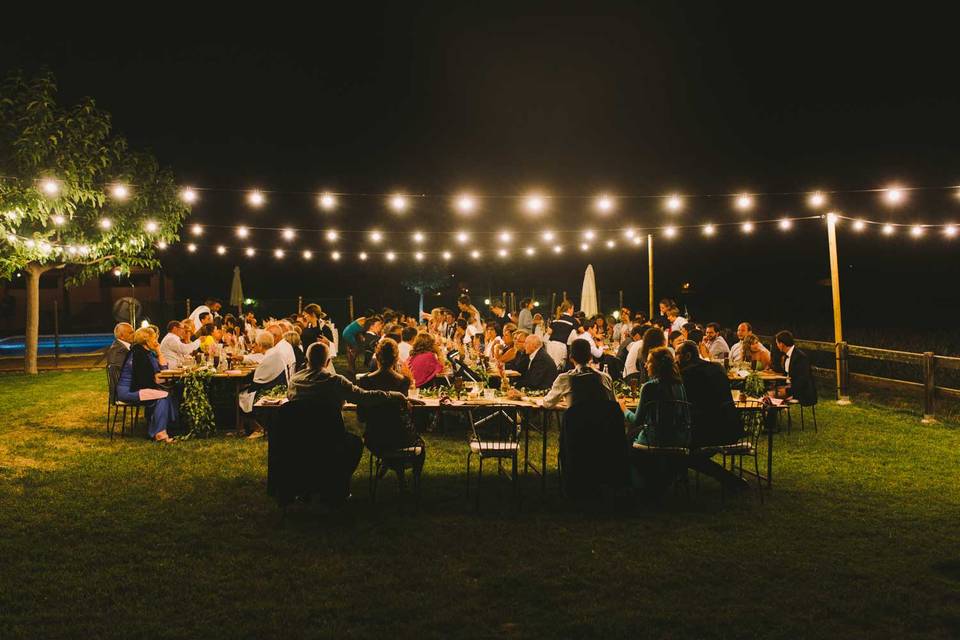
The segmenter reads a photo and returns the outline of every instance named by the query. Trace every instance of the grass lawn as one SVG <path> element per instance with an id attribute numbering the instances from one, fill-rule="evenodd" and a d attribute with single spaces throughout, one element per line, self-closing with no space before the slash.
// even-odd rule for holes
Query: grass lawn
<path id="1" fill-rule="evenodd" d="M 955 424 L 923 425 L 913 416 L 874 406 L 819 406 L 820 430 L 778 436 L 774 490 L 762 507 L 753 491 L 721 503 L 716 485 L 704 478 L 698 497 L 670 496 L 663 508 L 641 507 L 625 514 L 586 514 L 566 508 L 554 491 L 543 501 L 531 478 L 519 511 L 509 509 L 509 491 L 488 477 L 481 514 L 473 514 L 464 496 L 465 435 L 430 435 L 420 514 L 405 509 L 390 475 L 375 506 L 367 500 L 365 460 L 354 478 L 354 500 L 346 514 L 326 518 L 307 508 L 294 511 L 281 526 L 277 507 L 265 494 L 266 442 L 219 438 L 160 447 L 138 436 L 107 440 L 104 433 L 104 374 L 100 370 L 0 377 L 0 638 L 99 637 L 525 637 L 957 637 L 960 632 L 960 432 Z"/>

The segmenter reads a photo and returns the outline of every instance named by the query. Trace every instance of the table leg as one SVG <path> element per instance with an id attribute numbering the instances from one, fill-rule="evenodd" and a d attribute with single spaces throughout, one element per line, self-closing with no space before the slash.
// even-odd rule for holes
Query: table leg
<path id="1" fill-rule="evenodd" d="M 545 496 L 547 485 L 547 451 L 548 439 L 549 413 L 544 413 L 541 420 L 542 438 L 541 467 L 541 490 L 542 496 Z"/>
<path id="2" fill-rule="evenodd" d="M 773 457 L 774 435 L 774 429 L 768 429 L 767 440 L 768 440 L 767 459 L 767 481 L 768 489 L 772 489 L 772 475 Z"/>
<path id="3" fill-rule="evenodd" d="M 530 430 L 530 420 L 524 421 L 522 426 L 524 433 L 524 478 L 526 479 L 529 474 L 529 452 Z"/>
<path id="4" fill-rule="evenodd" d="M 241 413 L 239 405 L 239 395 L 241 391 L 242 381 L 238 378 L 235 382 L 235 392 L 234 396 L 235 414 L 235 430 L 239 432 L 242 428 L 241 419 Z"/>

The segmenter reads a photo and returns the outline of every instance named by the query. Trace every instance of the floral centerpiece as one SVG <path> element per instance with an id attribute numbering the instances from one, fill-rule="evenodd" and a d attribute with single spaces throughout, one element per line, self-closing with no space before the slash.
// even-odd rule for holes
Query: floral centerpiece
<path id="1" fill-rule="evenodd" d="M 215 429 L 215 419 L 213 409 L 210 403 L 207 391 L 210 380 L 213 376 L 214 370 L 206 368 L 199 368 L 186 372 L 182 378 L 183 390 L 183 398 L 180 409 L 187 432 L 183 437 L 187 439 L 193 437 L 202 437 L 211 435 Z"/>

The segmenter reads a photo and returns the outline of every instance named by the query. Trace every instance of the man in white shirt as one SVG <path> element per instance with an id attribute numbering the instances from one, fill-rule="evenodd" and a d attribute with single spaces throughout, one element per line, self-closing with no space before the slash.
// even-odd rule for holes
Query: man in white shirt
<path id="1" fill-rule="evenodd" d="M 640 326 L 636 326 L 631 331 L 631 336 L 633 340 L 628 346 L 626 355 L 624 361 L 623 375 L 625 379 L 629 375 L 639 373 L 638 362 L 638 358 L 643 346 L 642 333 L 643 332 Z"/>
<path id="2" fill-rule="evenodd" d="M 200 328 L 202 323 L 200 317 L 204 313 L 210 314 L 211 322 L 213 317 L 210 308 L 206 305 L 198 305 L 191 313 L 189 317 L 194 324 L 194 328 L 193 332 L 196 333 Z"/>
<path id="3" fill-rule="evenodd" d="M 702 358 L 710 360 L 721 360 L 729 355 L 730 350 L 725 340 L 720 334 L 720 325 L 714 322 L 711 322 L 706 325 L 703 341 L 699 347 L 700 353 Z"/>
<path id="4" fill-rule="evenodd" d="M 619 346 L 626 342 L 630 339 L 632 326 L 630 311 L 628 308 L 624 307 L 619 310 L 619 321 L 614 325 L 612 338 L 613 344 Z"/>
<path id="5" fill-rule="evenodd" d="M 181 368 L 186 360 L 192 359 L 192 354 L 199 346 L 200 340 L 188 342 L 191 332 L 189 321 L 182 322 L 170 321 L 167 327 L 167 332 L 160 344 L 160 352 L 166 359 L 170 368 Z"/>
<path id="6" fill-rule="evenodd" d="M 586 340 L 576 339 L 570 347 L 570 358 L 574 365 L 573 369 L 558 375 L 543 401 L 543 407 L 548 408 L 554 408 L 561 404 L 571 407 L 573 402 L 572 393 L 572 378 L 578 374 L 591 373 L 588 369 L 591 358 L 590 344 Z M 612 380 L 610 376 L 601 372 L 593 371 L 598 377 L 607 399 L 615 400 Z"/>
<path id="7" fill-rule="evenodd" d="M 752 334 L 752 328 L 751 324 L 747 322 L 738 324 L 737 331 L 738 342 L 731 347 L 729 354 L 729 361 L 732 363 L 737 363 L 742 362 L 744 358 L 743 347 L 743 341 L 747 336 Z"/>
<path id="8" fill-rule="evenodd" d="M 399 357 L 399 363 L 406 363 L 410 356 L 411 351 L 418 332 L 417 328 L 411 327 L 405 327 L 401 333 L 401 341 L 398 345 Z"/>
<path id="9" fill-rule="evenodd" d="M 243 364 L 249 364 L 258 365 L 263 361 L 266 351 L 273 347 L 274 343 L 274 337 L 270 332 L 264 331 L 259 331 L 250 353 L 243 356 Z"/>
<path id="10" fill-rule="evenodd" d="M 681 331 L 683 327 L 689 321 L 680 314 L 678 307 L 673 307 L 667 310 L 667 319 L 670 324 L 670 331 Z"/>

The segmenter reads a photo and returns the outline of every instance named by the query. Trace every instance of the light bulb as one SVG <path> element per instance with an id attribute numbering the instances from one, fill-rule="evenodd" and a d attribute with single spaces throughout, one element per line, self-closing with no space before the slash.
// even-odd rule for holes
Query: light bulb
<path id="1" fill-rule="evenodd" d="M 159 228 L 158 224 L 154 221 L 148 219 L 144 226 L 146 232 L 151 233 L 156 233 Z"/>
<path id="2" fill-rule="evenodd" d="M 754 202 L 753 197 L 748 194 L 740 194 L 736 199 L 736 207 L 741 210 L 744 211 L 748 210 L 752 208 Z"/>
<path id="3" fill-rule="evenodd" d="M 105 229 L 110 229 L 112 225 L 112 221 L 108 218 L 101 218 L 99 222 L 101 228 L 107 230 Z"/>
<path id="4" fill-rule="evenodd" d="M 333 242 L 337 241 L 339 239 L 339 235 L 337 231 L 331 229 L 326 232 L 325 236 L 328 241 Z"/>
<path id="5" fill-rule="evenodd" d="M 674 194 L 667 197 L 666 202 L 666 207 L 668 211 L 673 212 L 677 212 L 681 210 L 683 206 L 683 202 L 679 195 Z"/>
<path id="6" fill-rule="evenodd" d="M 788 230 L 792 228 L 792 222 L 789 218 L 784 218 L 779 221 L 779 228 L 782 230 Z"/>
<path id="7" fill-rule="evenodd" d="M 249 192 L 247 196 L 247 200 L 250 205 L 254 207 L 259 207 L 263 205 L 266 201 L 265 196 L 260 190 L 254 190 Z"/>
<path id="8" fill-rule="evenodd" d="M 127 186 L 123 184 L 115 184 L 111 189 L 111 194 L 114 199 L 122 201 L 127 199 L 129 195 L 129 190 Z"/>
<path id="9" fill-rule="evenodd" d="M 808 202 L 809 206 L 815 209 L 823 206 L 826 202 L 826 195 L 819 191 L 814 191 L 808 198 Z"/>
<path id="10" fill-rule="evenodd" d="M 336 197 L 330 193 L 326 192 L 321 194 L 319 198 L 319 203 L 322 208 L 327 211 L 332 210 L 336 207 Z"/>
<path id="11" fill-rule="evenodd" d="M 223 255 L 226 253 L 226 249 L 227 248 L 222 245 L 221 245 L 217 247 L 216 251 L 218 255 Z"/>
<path id="12" fill-rule="evenodd" d="M 712 224 L 708 224 L 703 227 L 703 231 L 704 235 L 709 236 L 710 236 L 714 235 L 716 230 L 714 225 Z"/>
<path id="13" fill-rule="evenodd" d="M 196 236 L 198 236 L 202 235 L 203 231 L 203 230 L 202 226 L 198 224 L 194 224 L 191 229 L 192 234 Z"/>
<path id="14" fill-rule="evenodd" d="M 196 202 L 198 198 L 197 194 L 195 190 L 191 188 L 185 188 L 180 191 L 180 196 L 183 201 L 189 204 L 192 204 Z"/>
<path id="15" fill-rule="evenodd" d="M 249 229 L 245 226 L 241 226 L 236 229 L 236 235 L 240 238 L 247 238 L 249 234 Z"/>
<path id="16" fill-rule="evenodd" d="M 607 213 L 613 210 L 614 206 L 614 202 L 612 198 L 606 195 L 600 195 L 596 200 L 595 205 L 598 211 L 602 213 Z"/>
<path id="17" fill-rule="evenodd" d="M 304 250 L 302 253 L 303 258 L 306 260 L 311 260 L 313 256 L 313 252 L 310 250 Z"/>
<path id="18" fill-rule="evenodd" d="M 751 222 L 744 222 L 741 228 L 743 232 L 748 234 L 751 233 L 754 229 L 754 224 Z"/>
<path id="19" fill-rule="evenodd" d="M 476 203 L 473 197 L 467 194 L 462 194 L 456 200 L 456 208 L 463 213 L 471 213 L 476 208 Z"/>
<path id="20" fill-rule="evenodd" d="M 291 228 L 285 228 L 282 233 L 283 238 L 288 241 L 294 240 L 295 236 L 295 231 Z"/>
<path id="21" fill-rule="evenodd" d="M 402 212 L 406 210 L 408 206 L 408 202 L 406 197 L 400 194 L 396 194 L 390 198 L 390 206 L 394 211 L 398 212 Z"/>
<path id="22" fill-rule="evenodd" d="M 456 234 L 456 239 L 460 244 L 464 244 L 469 241 L 469 233 L 461 231 Z"/>

